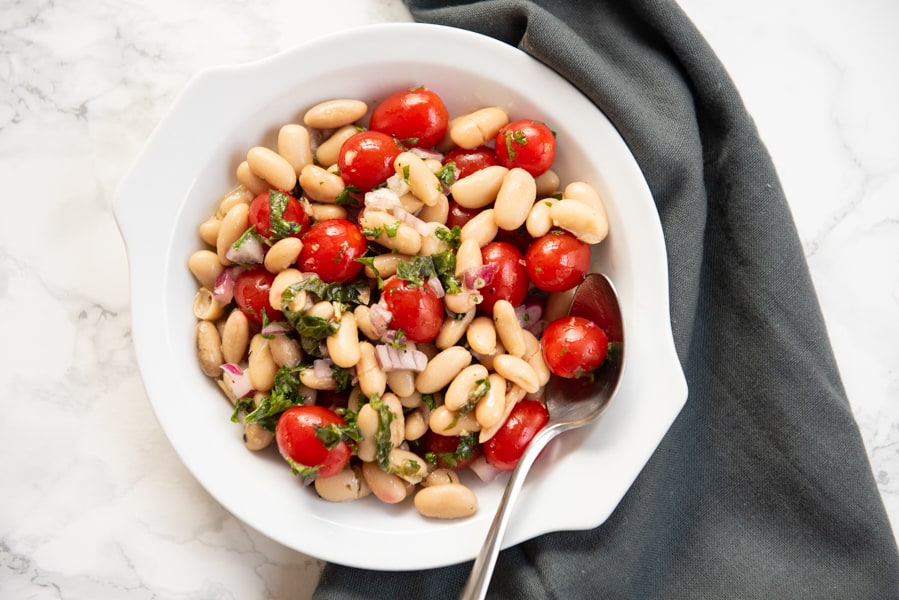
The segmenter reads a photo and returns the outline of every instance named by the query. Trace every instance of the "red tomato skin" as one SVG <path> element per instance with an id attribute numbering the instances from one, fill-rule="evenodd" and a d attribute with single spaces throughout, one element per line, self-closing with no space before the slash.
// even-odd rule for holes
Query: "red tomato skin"
<path id="1" fill-rule="evenodd" d="M 549 415 L 545 405 L 541 402 L 536 400 L 523 400 L 516 404 L 506 421 L 493 437 L 483 445 L 484 455 L 488 463 L 498 469 L 508 471 L 513 470 L 519 461 L 524 451 L 538 432 L 545 426 L 549 419 Z"/>
<path id="2" fill-rule="evenodd" d="M 339 473 L 351 458 L 352 451 L 346 442 L 341 441 L 331 449 L 327 448 L 321 440 L 315 436 L 316 427 L 334 424 L 345 425 L 345 420 L 335 412 L 325 407 L 314 405 L 292 406 L 282 413 L 277 422 L 275 437 L 280 454 L 300 465 L 312 468 L 319 467 L 316 477 L 328 477 Z"/>
<path id="3" fill-rule="evenodd" d="M 261 236 L 268 239 L 272 237 L 271 224 L 270 191 L 257 195 L 251 203 L 249 209 L 249 222 Z M 287 203 L 282 215 L 284 221 L 295 222 L 300 226 L 298 231 L 289 237 L 300 237 L 309 225 L 309 217 L 303 207 L 295 197 L 288 195 Z"/>
<path id="4" fill-rule="evenodd" d="M 478 310 L 492 317 L 494 304 L 501 299 L 507 300 L 515 307 L 519 306 L 525 298 L 529 285 L 523 254 L 512 244 L 500 241 L 493 241 L 482 248 L 482 259 L 484 264 L 496 264 L 498 268 L 491 282 L 479 291 L 483 295 L 483 300 L 478 306 Z"/>
<path id="5" fill-rule="evenodd" d="M 357 225 L 345 219 L 329 219 L 314 223 L 302 237 L 303 246 L 296 262 L 297 268 L 303 272 L 315 272 L 321 280 L 330 283 L 340 283 L 352 280 L 359 276 L 365 265 L 356 260 L 364 255 L 367 249 L 367 241 Z"/>
<path id="6" fill-rule="evenodd" d="M 408 340 L 417 343 L 423 343 L 433 341 L 438 334 L 443 323 L 444 311 L 443 301 L 426 285 L 416 286 L 409 286 L 405 280 L 393 276 L 386 280 L 381 296 L 393 316 L 390 325 L 393 329 L 402 330 Z"/>
<path id="7" fill-rule="evenodd" d="M 275 276 L 260 266 L 241 272 L 235 279 L 233 291 L 234 299 L 237 305 L 251 321 L 261 325 L 263 321 L 262 315 L 264 310 L 269 321 L 283 320 L 283 316 L 280 310 L 273 309 L 269 301 L 269 292 Z"/>
<path id="8" fill-rule="evenodd" d="M 567 232 L 553 231 L 533 241 L 529 246 L 525 255 L 526 266 L 529 279 L 539 289 L 549 292 L 560 292 L 568 290 L 579 284 L 590 266 L 591 256 L 590 246 Z"/>
<path id="9" fill-rule="evenodd" d="M 474 460 L 480 456 L 482 450 L 480 446 L 476 447 L 470 458 L 466 459 L 457 459 L 454 465 L 447 464 L 440 455 L 455 452 L 458 447 L 460 436 L 444 436 L 429 429 L 425 435 L 423 440 L 424 450 L 437 454 L 437 467 L 453 470 L 461 470 L 469 466 Z"/>
<path id="10" fill-rule="evenodd" d="M 535 177 L 539 176 L 549 170 L 555 161 L 556 153 L 556 143 L 554 134 L 545 123 L 528 119 L 520 119 L 509 123 L 500 129 L 495 139 L 495 149 L 499 164 L 508 168 L 522 168 Z"/>
<path id="11" fill-rule="evenodd" d="M 566 378 L 577 378 L 587 375 L 600 366 L 605 360 L 608 348 L 608 337 L 604 330 L 595 323 L 585 318 L 576 316 L 566 316 L 551 322 L 544 331 L 541 340 L 542 351 L 547 366 L 553 374 Z"/>
<path id="12" fill-rule="evenodd" d="M 354 186 L 363 192 L 367 192 L 386 181 L 395 171 L 393 164 L 395 159 L 401 151 L 394 138 L 384 133 L 377 131 L 361 131 L 348 138 L 341 147 L 338 157 L 338 166 L 342 178 L 347 186 Z"/>
<path id="13" fill-rule="evenodd" d="M 438 94 L 425 88 L 398 91 L 389 96 L 373 109 L 369 125 L 371 130 L 381 132 L 394 137 L 406 147 L 431 148 L 444 138 L 448 127 L 449 113 L 444 103 Z"/>
<path id="14" fill-rule="evenodd" d="M 444 158 L 443 163 L 445 165 L 451 162 L 455 163 L 455 173 L 457 181 L 471 174 L 489 166 L 499 165 L 495 151 L 490 146 L 479 146 L 472 149 L 466 149 L 457 147 L 447 153 Z"/>
<path id="15" fill-rule="evenodd" d="M 475 216 L 481 212 L 482 208 L 467 208 L 460 205 L 454 201 L 450 199 L 446 225 L 451 229 L 457 225 L 461 228 Z"/>

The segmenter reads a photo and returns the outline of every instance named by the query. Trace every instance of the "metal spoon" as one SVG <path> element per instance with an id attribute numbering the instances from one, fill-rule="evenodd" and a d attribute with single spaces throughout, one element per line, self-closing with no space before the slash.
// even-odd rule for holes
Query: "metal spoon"
<path id="1" fill-rule="evenodd" d="M 567 379 L 553 376 L 546 388 L 545 399 L 550 418 L 546 426 L 535 435 L 512 472 L 481 551 L 475 561 L 469 578 L 461 595 L 461 600 L 481 600 L 485 597 L 511 513 L 510 509 L 519 493 L 531 466 L 549 441 L 562 432 L 581 427 L 597 419 L 617 391 L 624 365 L 624 345 L 623 324 L 618 296 L 610 280 L 604 274 L 590 273 L 575 291 L 568 314 L 588 318 L 603 327 L 613 345 L 605 363 L 595 372 L 593 378 Z"/>

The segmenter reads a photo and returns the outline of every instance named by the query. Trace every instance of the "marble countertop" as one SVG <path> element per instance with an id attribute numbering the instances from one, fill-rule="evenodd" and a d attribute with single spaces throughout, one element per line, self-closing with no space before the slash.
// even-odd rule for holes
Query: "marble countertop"
<path id="1" fill-rule="evenodd" d="M 321 34 L 368 23 L 412 20 L 400 0 L 337 0 L 316 4 L 286 0 L 267 2 L 52 2 L 38 0 L 6 6 L 0 14 L 0 180 L 4 181 L 6 213 L 0 224 L 0 329 L 4 335 L 0 379 L 7 445 L 0 467 L 0 598 L 304 598 L 311 595 L 321 564 L 271 541 L 233 518 L 195 482 L 168 444 L 147 402 L 131 345 L 126 253 L 111 211 L 114 190 L 149 135 L 191 75 L 205 67 L 261 58 Z M 730 70 L 772 154 L 792 206 L 842 374 L 889 515 L 899 530 L 899 207 L 899 116 L 899 41 L 893 31 L 899 7 L 887 0 L 819 3 L 811 14 L 802 0 L 762 0 L 751 4 L 716 0 L 683 0 L 682 4 Z"/>

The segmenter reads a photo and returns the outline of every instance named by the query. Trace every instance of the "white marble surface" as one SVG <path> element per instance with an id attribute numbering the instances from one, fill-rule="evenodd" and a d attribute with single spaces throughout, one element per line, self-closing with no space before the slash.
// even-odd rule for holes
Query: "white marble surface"
<path id="1" fill-rule="evenodd" d="M 0 172 L 6 209 L 0 224 L 0 330 L 3 334 L 0 406 L 5 417 L 5 450 L 0 465 L 0 596 L 4 598 L 306 598 L 312 594 L 320 563 L 276 544 L 235 520 L 198 486 L 170 448 L 146 400 L 131 348 L 126 255 L 110 209 L 115 188 L 147 137 L 192 73 L 207 66 L 258 59 L 320 34 L 366 23 L 411 20 L 400 0 L 333 0 L 317 3 L 276 0 L 267 3 L 127 0 L 123 2 L 28 0 L 0 6 Z M 893 0 L 823 1 L 812 12 L 802 0 L 762 0 L 754 3 L 684 0 L 683 4 L 732 73 L 767 143 L 790 199 L 846 385 L 889 514 L 899 526 L 899 238 L 899 116 L 899 41 L 893 33 L 899 10 Z"/>

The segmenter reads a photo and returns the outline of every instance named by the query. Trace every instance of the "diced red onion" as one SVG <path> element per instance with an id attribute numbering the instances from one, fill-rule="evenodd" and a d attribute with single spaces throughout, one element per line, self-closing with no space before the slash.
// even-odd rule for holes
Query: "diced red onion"
<path id="1" fill-rule="evenodd" d="M 445 290 L 439 278 L 434 275 L 427 280 L 427 284 L 429 288 L 433 291 L 435 295 L 438 299 L 442 299 L 445 295 Z"/>
<path id="2" fill-rule="evenodd" d="M 375 347 L 375 355 L 382 370 L 386 372 L 398 370 L 410 370 L 418 372 L 423 371 L 427 363 L 427 356 L 412 344 L 408 342 L 405 349 L 400 349 L 388 344 L 380 344 Z"/>
<path id="3" fill-rule="evenodd" d="M 401 206 L 399 196 L 396 192 L 388 188 L 378 188 L 366 193 L 364 199 L 364 204 L 366 208 L 379 209 L 389 211 L 396 207 Z"/>
<path id="4" fill-rule="evenodd" d="M 491 482 L 501 475 L 503 471 L 489 464 L 482 454 L 471 463 L 470 463 L 469 467 L 483 482 Z"/>
<path id="5" fill-rule="evenodd" d="M 247 235 L 241 242 L 238 248 L 229 247 L 226 253 L 226 258 L 234 263 L 245 265 L 248 264 L 258 264 L 263 261 L 265 253 L 265 246 L 257 236 L 253 235 Z"/>
<path id="6" fill-rule="evenodd" d="M 283 321 L 272 321 L 260 330 L 263 335 L 273 335 L 284 334 L 291 330 L 289 324 Z"/>
<path id="7" fill-rule="evenodd" d="M 526 303 L 515 308 L 515 313 L 522 328 L 533 332 L 532 328 L 536 326 L 541 319 L 543 311 L 542 306 L 538 303 Z"/>
<path id="8" fill-rule="evenodd" d="M 498 269 L 498 264 L 494 263 L 488 263 L 488 264 L 476 267 L 466 270 L 463 274 L 463 285 L 470 290 L 477 290 L 490 285 Z"/>
<path id="9" fill-rule="evenodd" d="M 219 366 L 223 372 L 223 380 L 234 397 L 238 399 L 245 397 L 254 391 L 250 382 L 248 372 L 239 365 L 234 363 L 225 363 Z"/>
<path id="10" fill-rule="evenodd" d="M 212 292 L 214 299 L 218 302 L 223 305 L 230 303 L 233 298 L 233 289 L 234 283 L 237 277 L 245 268 L 239 265 L 224 269 L 216 279 Z"/>
<path id="11" fill-rule="evenodd" d="M 317 359 L 313 361 L 313 374 L 319 379 L 330 379 L 334 377 L 331 369 L 332 361 L 329 359 Z"/>
<path id="12" fill-rule="evenodd" d="M 374 332 L 379 338 L 385 334 L 389 328 L 389 325 L 393 318 L 393 314 L 381 303 L 376 303 L 371 306 L 370 311 L 370 319 Z"/>
<path id="13" fill-rule="evenodd" d="M 415 147 L 411 149 L 410 148 L 410 152 L 416 155 L 423 160 L 432 159 L 442 162 L 444 158 L 444 154 L 434 151 Z"/>
<path id="14" fill-rule="evenodd" d="M 386 182 L 387 184 L 386 188 L 396 194 L 398 198 L 410 192 L 410 186 L 404 177 L 398 173 L 396 173 L 388 178 Z"/>
<path id="15" fill-rule="evenodd" d="M 402 206 L 397 206 L 392 209 L 393 216 L 414 229 L 418 233 L 423 236 L 429 236 L 433 234 L 433 231 L 426 222 L 405 210 Z"/>

